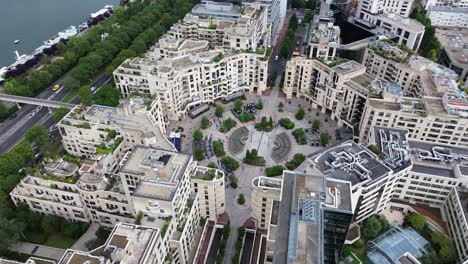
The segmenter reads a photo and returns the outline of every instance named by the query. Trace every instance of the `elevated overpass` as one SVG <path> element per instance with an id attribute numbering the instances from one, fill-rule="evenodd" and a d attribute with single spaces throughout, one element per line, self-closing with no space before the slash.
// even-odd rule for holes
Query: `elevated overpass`
<path id="1" fill-rule="evenodd" d="M 52 108 L 66 108 L 70 109 L 74 108 L 77 104 L 66 103 L 58 101 L 55 101 L 47 99 L 43 99 L 28 97 L 19 96 L 3 94 L 4 93 L 0 94 L 0 101 L 5 101 L 18 103 L 25 104 L 30 104 L 35 105 Z"/>
<path id="2" fill-rule="evenodd" d="M 350 50 L 354 51 L 357 50 L 362 49 L 368 46 L 372 39 L 376 37 L 372 36 L 361 40 L 346 44 L 343 44 L 338 47 L 338 49 L 345 50 Z"/>

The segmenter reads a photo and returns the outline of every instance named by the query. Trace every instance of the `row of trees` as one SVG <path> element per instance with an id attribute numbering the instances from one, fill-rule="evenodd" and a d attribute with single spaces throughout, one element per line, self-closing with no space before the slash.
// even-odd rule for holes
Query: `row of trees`
<path id="1" fill-rule="evenodd" d="M 430 252 L 426 255 L 421 258 L 421 262 L 425 264 L 440 263 L 454 263 L 456 259 L 456 255 L 455 248 L 453 241 L 449 239 L 446 235 L 439 231 L 434 231 L 430 228 L 428 226 L 426 217 L 416 212 L 413 212 L 405 217 L 405 224 L 410 226 L 415 229 L 422 234 L 425 238 L 431 242 L 431 245 L 435 251 Z"/>
<path id="2" fill-rule="evenodd" d="M 419 52 L 421 55 L 434 61 L 436 61 L 440 54 L 441 50 L 441 44 L 435 35 L 436 30 L 432 25 L 430 19 L 425 16 L 425 11 L 415 8 L 412 13 L 410 17 L 418 21 L 424 25 L 425 29 L 424 35 L 420 47 Z"/>
<path id="3" fill-rule="evenodd" d="M 31 128 L 27 131 L 24 139 L 18 144 L 11 151 L 0 156 L 0 233 L 3 237 L 0 241 L 0 255 L 5 256 L 9 256 L 9 250 L 10 246 L 21 240 L 36 243 L 44 243 L 48 235 L 58 233 L 66 237 L 73 238 L 79 237 L 87 228 L 87 224 L 76 224 L 67 222 L 63 219 L 55 216 L 43 216 L 29 210 L 27 206 L 22 205 L 15 207 L 10 198 L 9 194 L 20 181 L 23 176 L 19 174 L 19 170 L 34 161 L 35 151 L 32 146 L 33 144 L 41 153 L 47 151 L 50 141 L 46 127 L 38 125 Z"/>
<path id="4" fill-rule="evenodd" d="M 132 2 L 129 8 L 120 7 L 116 9 L 112 18 L 107 21 L 93 27 L 86 35 L 73 37 L 65 44 L 59 45 L 59 58 L 46 64 L 40 69 L 13 79 L 8 80 L 5 84 L 5 93 L 26 96 L 35 96 L 66 72 L 72 69 L 70 76 L 65 82 L 65 86 L 76 89 L 90 81 L 94 76 L 105 68 L 109 74 L 127 58 L 134 57 L 145 52 L 170 26 L 185 15 L 191 8 L 193 4 L 190 0 L 179 0 L 175 1 L 163 0 L 154 2 L 137 0 Z M 100 36 L 105 33 L 109 34 L 103 41 Z"/>
<path id="5" fill-rule="evenodd" d="M 296 14 L 292 15 L 289 21 L 288 29 L 284 38 L 282 44 L 280 48 L 280 57 L 284 59 L 288 58 L 289 55 L 294 47 L 295 41 L 295 34 L 298 24 L 298 20 Z"/>

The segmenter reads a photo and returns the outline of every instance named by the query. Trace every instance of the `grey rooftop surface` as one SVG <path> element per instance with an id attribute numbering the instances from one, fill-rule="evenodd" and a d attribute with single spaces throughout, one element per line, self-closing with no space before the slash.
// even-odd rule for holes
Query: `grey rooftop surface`
<path id="1" fill-rule="evenodd" d="M 468 172 L 467 168 L 468 164 L 468 149 L 454 146 L 446 146 L 438 144 L 429 143 L 417 141 L 409 141 L 408 143 L 412 156 L 413 167 L 412 170 L 416 172 L 454 178 L 456 177 L 456 171 L 458 168 L 462 176 L 468 177 Z"/>
<path id="2" fill-rule="evenodd" d="M 350 140 L 336 146 L 327 149 L 312 158 L 314 164 L 322 173 L 328 177 L 346 181 L 350 181 L 352 185 L 359 184 L 363 182 L 368 182 L 370 183 L 386 175 L 391 172 L 391 169 L 379 160 L 377 156 L 364 146 L 357 144 Z"/>
<path id="3" fill-rule="evenodd" d="M 450 59 L 459 64 L 463 67 L 468 67 L 468 51 L 466 48 L 466 43 L 468 43 L 468 29 L 464 28 L 459 28 L 447 29 L 437 28 L 436 35 L 440 42 Z"/>
<path id="4" fill-rule="evenodd" d="M 146 250 L 149 245 L 157 238 L 158 231 L 157 229 L 129 224 L 121 223 L 114 227 L 113 231 L 104 245 L 90 252 L 82 252 L 69 249 L 62 258 L 59 263 L 62 264 L 84 264 L 82 263 L 96 264 L 103 263 L 102 260 L 104 261 L 108 260 L 115 263 L 119 263 L 124 262 L 130 264 L 137 264 L 144 263 L 149 251 Z"/>
<path id="5" fill-rule="evenodd" d="M 323 176 L 286 171 L 283 175 L 282 191 L 281 201 L 279 205 L 278 220 L 278 226 L 276 236 L 275 255 L 274 259 L 275 263 L 322 263 L 322 241 L 323 237 L 322 214 L 322 210 L 341 210 L 351 213 L 351 185 L 348 183 L 327 178 Z"/>
<path id="6" fill-rule="evenodd" d="M 126 174 L 140 175 L 140 180 L 133 194 L 136 196 L 166 200 L 171 200 L 175 192 L 177 186 L 186 170 L 188 164 L 191 159 L 189 155 L 157 148 L 153 148 L 142 146 L 136 146 L 133 151 L 127 153 L 122 162 L 123 165 L 120 172 Z"/>

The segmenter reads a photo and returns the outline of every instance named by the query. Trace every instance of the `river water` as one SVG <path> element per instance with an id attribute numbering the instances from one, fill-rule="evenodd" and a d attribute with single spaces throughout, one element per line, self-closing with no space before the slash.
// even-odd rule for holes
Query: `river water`
<path id="1" fill-rule="evenodd" d="M 29 54 L 46 40 L 55 35 L 56 33 L 65 29 L 72 25 L 76 26 L 88 19 L 89 15 L 109 4 L 117 6 L 120 0 L 0 0 L 0 68 L 11 64 L 15 59 L 14 51 L 17 50 L 22 54 Z M 20 44 L 13 44 L 16 39 L 20 40 Z"/>

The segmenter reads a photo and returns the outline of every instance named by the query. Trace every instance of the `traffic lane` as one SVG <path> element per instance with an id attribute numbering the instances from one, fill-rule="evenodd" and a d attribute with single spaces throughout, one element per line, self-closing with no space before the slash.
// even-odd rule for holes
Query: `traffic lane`
<path id="1" fill-rule="evenodd" d="M 48 109 L 44 107 L 40 110 L 28 120 L 26 121 L 24 125 L 17 129 L 15 133 L 10 136 L 7 140 L 0 144 L 0 153 L 4 153 L 8 151 L 16 145 L 22 138 L 25 134 L 29 128 L 35 125 L 48 113 Z"/>
<path id="2" fill-rule="evenodd" d="M 0 153 L 4 153 L 8 151 L 19 142 L 29 128 L 37 124 L 49 111 L 47 107 L 42 107 L 39 111 L 28 120 L 19 128 L 4 142 L 0 144 Z M 91 85 L 95 85 L 97 87 L 96 91 L 100 89 L 102 85 L 107 84 L 113 81 L 113 78 L 109 76 L 104 74 L 94 81 Z M 61 88 L 52 99 L 56 101 L 62 100 L 68 93 L 68 89 Z M 52 116 L 51 118 L 46 119 L 43 125 L 48 129 L 55 123 Z M 79 104 L 80 100 L 77 96 L 70 101 L 70 103 L 75 104 Z M 37 106 L 30 105 L 32 109 L 22 117 L 26 119 L 26 115 L 30 114 Z"/>

